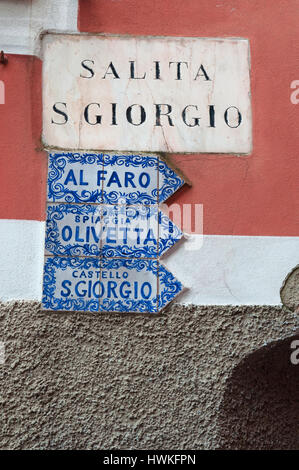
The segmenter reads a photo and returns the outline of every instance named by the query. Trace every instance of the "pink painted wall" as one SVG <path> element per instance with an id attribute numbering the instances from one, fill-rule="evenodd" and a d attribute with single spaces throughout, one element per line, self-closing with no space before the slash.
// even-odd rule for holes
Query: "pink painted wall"
<path id="1" fill-rule="evenodd" d="M 204 207 L 204 232 L 208 234 L 265 235 L 295 236 L 299 234 L 298 201 L 299 142 L 298 123 L 299 106 L 290 103 L 290 83 L 299 77 L 298 65 L 299 55 L 299 0 L 199 0 L 141 0 L 80 0 L 78 26 L 80 31 L 143 35 L 162 35 L 212 37 L 242 37 L 250 39 L 251 57 L 251 77 L 253 124 L 253 154 L 245 157 L 238 157 L 231 155 L 172 155 L 173 162 L 192 180 L 193 188 L 179 191 L 173 200 L 181 204 L 186 202 L 202 203 Z M 0 108 L 1 139 L 0 144 L 1 166 L 1 181 L 0 218 L 44 220 L 44 210 L 46 175 L 46 155 L 40 151 L 41 117 L 41 61 L 28 56 L 10 55 L 7 66 L 0 65 L 0 79 L 5 81 L 7 106 Z"/>
<path id="2" fill-rule="evenodd" d="M 41 74 L 42 64 L 40 60 L 32 56 L 16 55 L 10 54 L 6 65 L 0 64 L 0 79 L 5 83 L 5 104 L 0 106 L 0 127 L 1 131 L 0 146 L 0 219 L 15 219 L 42 220 L 46 217 L 44 213 L 46 192 L 46 154 L 40 150 L 41 146 L 42 113 L 41 90 Z"/>
<path id="3" fill-rule="evenodd" d="M 251 57 L 251 75 L 253 122 L 253 154 L 247 157 L 200 155 L 173 156 L 173 160 L 193 182 L 193 187 L 176 195 L 177 203 L 204 203 L 204 232 L 208 234 L 261 235 L 299 235 L 298 175 L 299 171 L 299 134 L 298 130 L 299 108 L 290 103 L 290 82 L 299 77 L 298 65 L 299 55 L 299 4 L 297 0 L 202 0 L 198 1 L 190 0 L 122 0 L 116 1 L 96 0 L 80 0 L 79 27 L 81 31 L 144 35 L 159 35 L 213 37 L 241 37 L 250 39 Z"/>

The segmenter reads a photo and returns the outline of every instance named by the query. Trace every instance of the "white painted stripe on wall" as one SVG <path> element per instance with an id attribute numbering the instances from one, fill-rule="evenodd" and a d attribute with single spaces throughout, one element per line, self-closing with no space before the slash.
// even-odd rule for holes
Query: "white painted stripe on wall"
<path id="1" fill-rule="evenodd" d="M 4 301 L 15 300 L 40 300 L 42 292 L 42 280 L 44 241 L 45 222 L 21 220 L 10 220 L 2 219 L 0 222 L 0 300 Z"/>
<path id="2" fill-rule="evenodd" d="M 299 246 L 299 237 L 239 236 L 227 236 L 207 235 L 203 236 L 202 247 L 196 251 L 189 249 L 189 245 L 200 247 L 202 237 L 194 234 L 187 242 L 179 245 L 175 253 L 165 259 L 164 263 L 168 268 L 189 290 L 178 299 L 180 303 L 203 305 L 245 305 L 276 305 L 281 303 L 279 293 L 283 280 L 293 267 L 298 264 Z"/>
<path id="3" fill-rule="evenodd" d="M 78 0 L 36 0 L 28 1 L 0 0 L 0 50 L 4 50 L 5 53 L 10 53 L 32 55 L 39 55 L 40 49 L 40 45 L 39 36 L 42 31 L 49 30 L 55 30 L 63 32 L 77 32 Z"/>
<path id="4" fill-rule="evenodd" d="M 189 290 L 180 296 L 178 301 L 185 304 L 210 305 L 261 305 L 266 304 L 271 305 L 280 304 L 279 290 L 285 277 L 298 262 L 299 244 L 299 237 L 275 237 L 221 236 L 207 235 L 203 237 L 194 234 L 189 240 L 179 244 L 168 256 L 164 257 L 163 262 L 172 272 Z M 0 299 L 4 301 L 13 300 L 41 300 L 42 286 L 42 276 L 44 245 L 44 222 L 17 220 L 2 220 L 0 222 Z M 191 247 L 201 247 L 192 251 Z"/>

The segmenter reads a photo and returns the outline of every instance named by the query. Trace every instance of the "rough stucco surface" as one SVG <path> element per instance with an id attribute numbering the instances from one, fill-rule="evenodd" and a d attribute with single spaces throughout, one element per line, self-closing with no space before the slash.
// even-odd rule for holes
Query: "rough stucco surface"
<path id="1" fill-rule="evenodd" d="M 296 266 L 288 275 L 284 281 L 280 294 L 282 303 L 288 308 L 293 311 L 299 308 L 299 266 Z"/>
<path id="2" fill-rule="evenodd" d="M 14 302 L 0 305 L 0 339 L 6 343 L 6 363 L 0 366 L 1 400 L 0 427 L 0 448 L 5 449 L 169 449 L 256 448 L 298 448 L 298 384 L 299 366 L 291 366 L 289 360 L 289 345 L 298 328 L 298 316 L 284 308 L 244 306 L 240 307 L 186 306 L 174 304 L 158 316 L 128 315 L 57 314 L 42 312 L 38 302 Z"/>

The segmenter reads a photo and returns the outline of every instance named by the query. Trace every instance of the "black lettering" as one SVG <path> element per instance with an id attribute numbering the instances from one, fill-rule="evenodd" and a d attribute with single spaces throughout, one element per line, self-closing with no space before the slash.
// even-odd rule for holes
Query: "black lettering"
<path id="1" fill-rule="evenodd" d="M 120 78 L 112 62 L 111 61 L 103 77 L 101 78 L 104 79 L 105 79 L 107 75 L 113 75 L 114 77 L 114 79 L 120 79 Z M 111 70 L 111 72 L 107 72 L 109 71 L 110 68 Z"/>
<path id="2" fill-rule="evenodd" d="M 211 80 L 208 75 L 203 65 L 202 64 L 199 68 L 197 73 L 194 79 L 195 80 L 197 80 L 198 77 L 203 76 L 205 77 L 206 81 L 210 81 Z M 200 73 L 201 72 L 203 73 Z"/>
<path id="3" fill-rule="evenodd" d="M 143 76 L 144 77 L 136 77 L 135 74 L 135 61 L 129 61 L 130 63 L 130 78 L 133 79 L 145 79 L 146 75 L 146 71 Z"/>
<path id="4" fill-rule="evenodd" d="M 161 116 L 167 116 L 169 125 L 171 126 L 175 126 L 174 125 L 170 116 L 169 117 L 170 112 L 171 114 L 172 108 L 169 104 L 155 104 L 156 108 L 156 126 L 162 126 L 161 123 Z M 166 106 L 167 108 L 167 112 L 162 112 L 161 108 L 162 106 Z"/>
<path id="5" fill-rule="evenodd" d="M 112 121 L 111 125 L 117 125 L 116 118 L 116 109 L 117 103 L 111 103 L 112 107 Z"/>
<path id="6" fill-rule="evenodd" d="M 133 125 L 138 126 L 144 123 L 146 119 L 146 114 L 145 110 L 143 106 L 136 104 L 134 104 L 127 108 L 126 112 L 126 116 L 129 123 Z M 140 110 L 140 122 L 138 123 L 134 123 L 132 120 L 132 110 L 134 106 L 139 106 Z"/>
<path id="7" fill-rule="evenodd" d="M 63 111 L 57 108 L 57 105 L 63 105 L 65 108 L 66 110 L 66 103 L 58 102 L 54 104 L 53 107 L 54 112 L 62 116 L 64 116 L 64 122 L 55 122 L 52 117 L 51 122 L 52 123 L 59 125 L 63 125 L 67 123 L 68 122 L 68 118 L 67 114 Z"/>
<path id="8" fill-rule="evenodd" d="M 155 67 L 155 79 L 161 79 L 160 74 L 160 62 L 158 61 L 154 61 Z"/>
<path id="9" fill-rule="evenodd" d="M 177 66 L 177 76 L 176 80 L 181 80 L 181 65 L 184 64 L 188 67 L 188 62 L 169 62 L 169 68 L 172 64 L 176 64 Z"/>
<path id="10" fill-rule="evenodd" d="M 192 118 L 193 120 L 193 124 L 187 123 L 186 118 L 186 112 L 188 108 L 195 108 L 197 112 L 198 108 L 198 106 L 194 105 L 188 105 L 183 109 L 182 113 L 182 117 L 183 121 L 188 127 L 193 127 L 201 125 L 199 124 L 200 118 Z"/>
<path id="11" fill-rule="evenodd" d="M 214 105 L 210 105 L 209 108 L 209 113 L 210 125 L 209 127 L 215 128 L 215 110 Z"/>
<path id="12" fill-rule="evenodd" d="M 97 115 L 95 116 L 96 120 L 95 122 L 91 122 L 89 119 L 89 108 L 91 105 L 95 105 L 99 107 L 100 109 L 100 104 L 96 103 L 91 103 L 87 105 L 84 110 L 84 118 L 87 123 L 91 125 L 94 125 L 101 124 L 101 120 L 102 116 L 101 115 Z"/>
<path id="13" fill-rule="evenodd" d="M 239 127 L 242 121 L 242 116 L 238 108 L 234 106 L 230 106 L 232 107 L 227 108 L 224 114 L 225 123 L 231 128 L 235 128 Z M 238 120 L 237 125 L 230 125 L 229 120 L 229 111 L 233 109 L 235 109 L 237 112 Z"/>
<path id="14" fill-rule="evenodd" d="M 89 62 L 93 64 L 94 64 L 94 61 L 92 60 L 86 59 L 81 62 L 82 67 L 89 71 L 90 73 L 90 75 L 88 76 L 80 74 L 80 77 L 85 78 L 91 78 L 95 75 L 93 69 L 89 67 L 85 64 L 85 62 Z"/>

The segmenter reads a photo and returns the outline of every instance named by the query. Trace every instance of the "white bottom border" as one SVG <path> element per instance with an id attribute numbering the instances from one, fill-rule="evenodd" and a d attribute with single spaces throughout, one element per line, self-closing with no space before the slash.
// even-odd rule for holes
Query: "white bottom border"
<path id="1" fill-rule="evenodd" d="M 45 222 L 21 220 L 10 220 L 2 219 L 0 222 L 0 300 L 4 301 L 15 300 L 41 300 L 42 290 L 42 281 L 44 250 Z"/>
<path id="2" fill-rule="evenodd" d="M 277 305 L 281 303 L 280 296 L 280 289 L 287 274 L 298 264 L 299 244 L 299 237 L 252 236 L 192 235 L 186 243 L 182 243 L 171 256 L 165 258 L 164 263 L 169 270 L 189 289 L 178 299 L 179 303 L 202 305 Z M 194 247 L 198 246 L 197 250 L 188 249 L 190 244 Z"/>
<path id="3" fill-rule="evenodd" d="M 299 237 L 274 237 L 199 235 L 192 235 L 189 239 L 181 243 L 166 256 L 162 260 L 163 264 L 180 280 L 187 289 L 176 301 L 183 304 L 208 305 L 275 305 L 280 304 L 279 291 L 285 277 L 298 262 L 299 244 Z M 0 301 L 23 300 L 41 300 L 42 292 L 42 278 L 44 251 L 44 222 L 20 220 L 7 220 L 1 219 L 0 224 Z"/>

